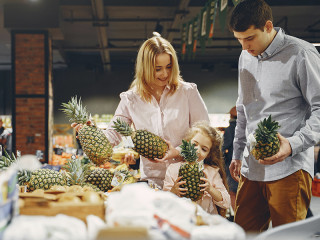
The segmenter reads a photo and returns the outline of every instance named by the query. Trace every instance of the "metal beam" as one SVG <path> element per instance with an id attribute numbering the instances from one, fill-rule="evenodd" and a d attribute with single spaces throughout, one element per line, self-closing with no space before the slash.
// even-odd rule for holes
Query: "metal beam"
<path id="1" fill-rule="evenodd" d="M 104 68 L 104 70 L 111 71 L 111 67 L 110 54 L 108 48 L 108 38 L 105 26 L 97 26 L 98 42 L 99 42 L 100 50 L 102 61 Z M 91 4 L 93 12 L 93 15 L 94 19 L 98 20 L 102 20 L 106 19 L 103 0 L 91 0 Z"/>
<path id="2" fill-rule="evenodd" d="M 173 21 L 170 28 L 168 29 L 175 29 L 180 28 L 184 20 L 184 13 L 187 12 L 188 12 L 188 7 L 190 0 L 181 0 L 179 4 L 178 8 L 175 12 L 174 20 Z M 169 42 L 171 42 L 173 39 L 174 32 L 170 32 L 172 31 L 168 32 L 167 33 L 166 37 Z"/>
<path id="3" fill-rule="evenodd" d="M 90 22 L 99 23 L 118 22 L 171 22 L 175 19 L 173 18 L 142 18 L 136 17 L 138 18 L 110 18 L 102 19 L 84 18 L 65 18 L 63 19 L 64 21 L 73 23 L 74 22 Z"/>

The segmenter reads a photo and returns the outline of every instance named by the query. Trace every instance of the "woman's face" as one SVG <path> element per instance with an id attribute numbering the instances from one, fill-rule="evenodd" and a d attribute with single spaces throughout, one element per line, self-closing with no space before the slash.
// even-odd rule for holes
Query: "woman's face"
<path id="1" fill-rule="evenodd" d="M 195 146 L 197 150 L 198 157 L 198 161 L 204 160 L 209 154 L 212 146 L 212 143 L 209 137 L 206 135 L 200 132 L 199 132 L 191 139 L 191 143 L 195 144 Z"/>
<path id="2" fill-rule="evenodd" d="M 170 55 L 166 53 L 163 53 L 156 56 L 155 65 L 155 77 L 154 75 L 155 81 L 154 79 L 153 85 L 157 86 L 158 87 L 165 87 L 168 83 L 170 78 L 172 66 L 171 59 Z"/>

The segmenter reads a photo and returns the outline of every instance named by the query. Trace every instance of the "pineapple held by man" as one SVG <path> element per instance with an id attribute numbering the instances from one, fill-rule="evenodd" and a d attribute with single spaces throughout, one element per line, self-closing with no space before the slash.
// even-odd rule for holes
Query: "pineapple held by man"
<path id="1" fill-rule="evenodd" d="M 141 155 L 147 158 L 152 160 L 156 158 L 161 159 L 163 158 L 165 154 L 168 149 L 168 146 L 166 142 L 160 137 L 146 130 L 141 130 L 133 131 L 129 124 L 124 121 L 123 121 L 118 118 L 114 123 L 114 129 L 122 135 L 125 136 L 131 136 L 134 146 L 134 150 L 140 154 Z"/>
<path id="2" fill-rule="evenodd" d="M 257 160 L 266 158 L 272 156 L 278 152 L 280 147 L 280 142 L 278 137 L 277 136 L 277 131 L 280 127 L 277 121 L 272 121 L 271 114 L 269 117 L 264 119 L 258 124 L 258 128 L 255 130 L 255 134 L 256 144 L 255 146 L 251 152 L 252 154 Z"/>
<path id="3" fill-rule="evenodd" d="M 60 186 L 66 185 L 66 181 L 64 176 L 60 173 L 54 170 L 46 169 L 39 169 L 31 172 L 31 171 L 20 169 L 18 172 L 18 183 L 20 186 L 27 185 L 28 192 L 29 191 L 33 191 L 37 189 L 42 189 L 46 190 L 50 189 L 53 185 L 62 185 Z M 0 170 L 4 170 L 11 166 L 11 164 L 15 163 L 17 160 L 13 153 L 11 157 L 5 150 L 5 156 L 3 156 L 0 160 Z"/>
<path id="4" fill-rule="evenodd" d="M 113 151 L 112 146 L 107 138 L 100 128 L 94 125 L 87 125 L 89 118 L 88 111 L 87 113 L 86 107 L 82 107 L 82 103 L 80 98 L 78 101 L 76 96 L 70 99 L 72 100 L 67 103 L 62 103 L 63 108 L 62 111 L 70 118 L 69 121 L 74 123 L 83 124 L 83 127 L 79 130 L 78 134 L 79 140 L 84 152 L 89 158 L 92 162 L 99 166 L 110 159 L 112 155 Z"/>
<path id="5" fill-rule="evenodd" d="M 179 174 L 178 176 L 183 178 L 179 181 L 186 181 L 186 184 L 181 185 L 181 188 L 186 188 L 188 189 L 184 197 L 190 198 L 193 201 L 197 201 L 202 198 L 204 192 L 199 190 L 202 188 L 198 185 L 206 183 L 202 180 L 199 179 L 205 177 L 203 170 L 200 169 L 200 166 L 197 161 L 198 158 L 197 153 L 197 149 L 196 149 L 194 144 L 192 144 L 190 140 L 189 142 L 182 139 L 182 144 L 180 145 L 181 151 L 180 155 L 183 157 L 186 162 L 182 164 L 179 170 Z"/>

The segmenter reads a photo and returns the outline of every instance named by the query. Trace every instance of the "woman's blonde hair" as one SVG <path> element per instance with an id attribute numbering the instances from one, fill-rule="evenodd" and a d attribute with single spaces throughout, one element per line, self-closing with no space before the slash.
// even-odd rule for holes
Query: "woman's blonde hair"
<path id="1" fill-rule="evenodd" d="M 197 133 L 201 133 L 204 135 L 209 137 L 211 141 L 212 145 L 208 155 L 204 161 L 204 163 L 210 166 L 219 168 L 219 173 L 226 188 L 229 192 L 229 190 L 226 173 L 225 164 L 225 163 L 222 152 L 222 145 L 223 141 L 221 136 L 220 134 L 215 128 L 211 127 L 209 122 L 205 121 L 199 121 L 195 123 L 194 123 L 190 129 L 188 131 L 185 137 L 185 140 L 190 141 Z M 220 215 L 225 217 L 226 213 L 226 209 L 221 208 L 217 206 Z"/>
<path id="2" fill-rule="evenodd" d="M 172 66 L 171 71 L 170 78 L 168 83 L 170 88 L 169 94 L 173 94 L 177 89 L 179 85 L 179 81 L 183 81 L 180 73 L 177 56 L 175 51 L 173 47 L 167 40 L 163 38 L 158 34 L 154 32 L 154 36 L 145 41 L 141 46 L 138 53 L 136 61 L 135 74 L 135 78 L 131 84 L 130 89 L 136 87 L 138 93 L 145 101 L 149 102 L 151 101 L 152 93 L 150 85 L 155 79 L 155 64 L 157 55 L 164 53 L 170 54 L 171 64 Z"/>

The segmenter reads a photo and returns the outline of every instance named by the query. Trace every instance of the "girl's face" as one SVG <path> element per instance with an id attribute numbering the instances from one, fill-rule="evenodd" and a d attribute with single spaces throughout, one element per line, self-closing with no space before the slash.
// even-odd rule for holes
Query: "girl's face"
<path id="1" fill-rule="evenodd" d="M 200 132 L 199 132 L 191 139 L 191 143 L 195 144 L 195 146 L 197 149 L 198 157 L 198 161 L 202 161 L 203 160 L 209 155 L 211 147 L 212 147 L 212 143 L 209 137 L 206 135 Z"/>
<path id="2" fill-rule="evenodd" d="M 172 65 L 170 55 L 166 53 L 163 53 L 156 56 L 155 65 L 155 77 L 154 75 L 155 80 L 152 84 L 156 87 L 165 87 L 168 83 L 170 78 Z"/>

